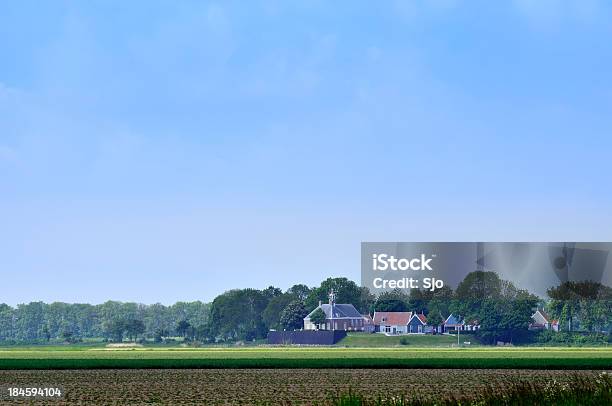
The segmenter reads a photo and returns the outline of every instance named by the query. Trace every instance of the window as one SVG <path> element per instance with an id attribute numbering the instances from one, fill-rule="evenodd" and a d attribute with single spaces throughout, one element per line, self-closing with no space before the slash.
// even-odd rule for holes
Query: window
<path id="1" fill-rule="evenodd" d="M 389 332 L 387 333 L 391 332 L 391 330 L 390 326 L 385 326 L 385 332 Z"/>

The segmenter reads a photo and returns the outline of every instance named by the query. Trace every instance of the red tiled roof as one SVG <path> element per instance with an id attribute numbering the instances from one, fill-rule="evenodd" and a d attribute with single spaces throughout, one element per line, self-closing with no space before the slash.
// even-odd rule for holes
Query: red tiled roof
<path id="1" fill-rule="evenodd" d="M 418 317 L 420 321 L 424 324 L 426 324 L 427 320 L 426 316 L 423 314 L 417 314 L 416 317 Z"/>
<path id="2" fill-rule="evenodd" d="M 374 325 L 408 325 L 413 312 L 375 312 L 374 317 Z"/>

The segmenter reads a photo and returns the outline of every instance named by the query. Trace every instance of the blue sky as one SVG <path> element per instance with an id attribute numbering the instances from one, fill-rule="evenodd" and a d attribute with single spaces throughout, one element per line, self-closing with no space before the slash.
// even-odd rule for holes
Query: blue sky
<path id="1" fill-rule="evenodd" d="M 302 282 L 313 286 L 328 276 L 345 276 L 359 281 L 360 241 L 494 241 L 611 240 L 612 58 L 612 4 L 595 0 L 452 1 L 326 2 L 312 0 L 292 3 L 268 0 L 260 2 L 55 2 L 5 2 L 0 13 L 0 302 L 14 304 L 34 300 L 100 303 L 108 299 L 170 303 L 179 300 L 210 300 L 228 288 L 278 286 L 284 288 Z"/>

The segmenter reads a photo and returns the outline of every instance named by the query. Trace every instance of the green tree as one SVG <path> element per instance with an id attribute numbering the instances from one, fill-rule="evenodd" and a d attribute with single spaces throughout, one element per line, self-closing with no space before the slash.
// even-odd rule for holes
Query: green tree
<path id="1" fill-rule="evenodd" d="M 476 271 L 468 274 L 458 286 L 454 297 L 449 306 L 449 311 L 456 316 L 461 316 L 467 321 L 476 320 L 480 321 L 480 329 L 477 333 L 481 340 L 488 343 L 495 343 L 496 341 L 517 342 L 525 338 L 528 326 L 531 320 L 532 310 L 538 304 L 538 298 L 524 290 L 517 289 L 511 282 L 500 279 L 496 272 L 486 271 Z M 430 309 L 439 303 L 433 298 L 429 305 Z"/>
<path id="2" fill-rule="evenodd" d="M 328 296 L 332 288 L 336 295 L 336 303 L 340 303 L 353 304 L 360 312 L 365 313 L 369 311 L 369 304 L 364 302 L 362 295 L 362 291 L 358 285 L 344 277 L 339 278 L 329 278 L 322 282 L 320 286 L 312 290 L 305 302 L 306 310 L 314 310 L 318 305 L 319 301 L 326 303 L 328 302 Z"/>
<path id="3" fill-rule="evenodd" d="M 77 341 L 75 337 L 74 332 L 71 325 L 68 323 L 64 323 L 61 329 L 61 336 L 62 340 L 68 343 L 73 343 Z"/>
<path id="4" fill-rule="evenodd" d="M 194 334 L 196 339 L 201 341 L 210 342 L 214 342 L 215 338 L 213 334 L 209 324 L 203 324 L 205 325 L 201 325 L 194 327 Z"/>
<path id="5" fill-rule="evenodd" d="M 139 319 L 129 319 L 125 321 L 125 331 L 127 335 L 132 341 L 136 341 L 139 335 L 145 332 L 145 326 L 143 321 Z"/>
<path id="6" fill-rule="evenodd" d="M 15 338 L 14 319 L 15 317 L 13 308 L 5 303 L 0 303 L 0 342 L 5 341 L 11 340 Z"/>
<path id="7" fill-rule="evenodd" d="M 281 313 L 280 318 L 280 324 L 287 330 L 292 330 L 301 329 L 303 326 L 303 320 L 308 313 L 302 301 L 296 300 L 287 305 Z"/>
<path id="8" fill-rule="evenodd" d="M 411 311 L 417 313 L 423 313 L 426 309 L 427 301 L 428 297 L 424 292 L 418 289 L 411 289 L 407 303 L 407 308 Z"/>
<path id="9" fill-rule="evenodd" d="M 501 314 L 500 323 L 499 327 L 503 332 L 504 341 L 513 343 L 525 336 L 531 319 L 532 310 L 537 304 L 537 300 L 530 298 L 522 298 L 520 299 L 506 299 L 501 301 L 501 309 L 499 310 Z"/>
<path id="10" fill-rule="evenodd" d="M 269 302 L 269 297 L 265 295 L 261 291 L 254 289 L 236 289 L 224 293 L 216 297 L 213 302 L 211 308 L 211 326 L 214 336 L 222 339 L 229 340 L 252 340 L 256 338 L 264 338 L 267 334 L 267 329 L 262 317 L 262 315 Z"/>
<path id="11" fill-rule="evenodd" d="M 123 342 L 123 336 L 125 329 L 125 324 L 124 320 L 118 319 L 113 319 L 104 322 L 104 326 L 103 329 L 106 337 L 116 342 Z"/>
<path id="12" fill-rule="evenodd" d="M 15 321 L 14 319 L 17 339 L 25 341 L 31 341 L 40 338 L 41 329 L 44 323 L 44 318 L 45 308 L 47 305 L 42 302 L 32 302 L 28 304 L 19 304 L 14 312 L 15 316 Z"/>
<path id="13" fill-rule="evenodd" d="M 289 288 L 286 293 L 290 295 L 295 296 L 295 298 L 299 300 L 304 301 L 307 299 L 311 292 L 311 290 L 307 285 L 301 284 L 297 284 Z"/>
<path id="14" fill-rule="evenodd" d="M 161 327 L 154 331 L 154 340 L 156 343 L 160 343 L 164 341 L 165 338 L 169 336 L 169 331 L 166 329 L 162 327 Z"/>
<path id="15" fill-rule="evenodd" d="M 279 296 L 283 294 L 282 290 L 273 286 L 269 286 L 269 287 L 263 290 L 262 289 L 262 294 L 270 300 L 271 299 L 277 296 Z"/>
<path id="16" fill-rule="evenodd" d="M 551 300 L 547 307 L 552 316 L 559 319 L 561 329 L 571 331 L 576 330 L 576 324 L 580 323 L 582 330 L 591 331 L 601 331 L 609 328 L 612 324 L 612 288 L 597 282 L 589 281 L 567 281 L 556 287 L 548 289 L 547 293 Z"/>
<path id="17" fill-rule="evenodd" d="M 450 314 L 449 308 L 450 308 L 451 301 L 446 299 L 441 299 L 435 298 L 427 302 L 428 317 L 429 319 L 429 314 L 435 313 L 441 316 L 444 322 L 446 317 Z"/>
<path id="18" fill-rule="evenodd" d="M 47 324 L 44 324 L 42 328 L 42 334 L 45 340 L 45 341 L 49 342 L 51 338 L 51 334 L 49 330 L 49 328 Z"/>
<path id="19" fill-rule="evenodd" d="M 537 304 L 537 299 L 531 298 L 523 298 L 519 299 L 488 299 L 484 300 L 480 315 L 480 329 L 477 334 L 487 343 L 493 344 L 497 341 L 511 342 L 515 342 L 526 336 L 528 326 L 531 321 L 532 310 Z"/>
<path id="20" fill-rule="evenodd" d="M 123 339 L 123 334 L 125 330 L 124 320 L 128 317 L 125 317 L 127 311 L 123 303 L 115 301 L 108 301 L 98 306 L 98 312 L 101 322 L 103 335 L 112 341 L 121 342 Z"/>
<path id="21" fill-rule="evenodd" d="M 363 314 L 369 313 L 367 314 L 373 313 L 374 309 L 374 305 L 376 300 L 376 296 L 370 292 L 369 288 L 363 286 L 358 289 L 360 289 L 360 299 L 359 306 L 356 308 Z"/>
<path id="22" fill-rule="evenodd" d="M 501 334 L 500 330 L 500 326 L 502 314 L 502 311 L 499 300 L 493 299 L 485 299 L 482 304 L 480 316 L 480 329 L 478 332 L 480 339 L 486 343 L 493 344 L 500 339 Z"/>
<path id="23" fill-rule="evenodd" d="M 317 308 L 311 316 L 310 314 L 310 322 L 316 325 L 318 329 L 320 329 L 322 324 L 323 326 L 326 322 L 326 316 L 325 312 L 320 308 Z"/>
<path id="24" fill-rule="evenodd" d="M 440 326 L 444 320 L 441 315 L 440 312 L 436 311 L 430 311 L 427 316 L 427 324 L 434 327 Z"/>
<path id="25" fill-rule="evenodd" d="M 588 327 L 589 331 L 596 332 L 610 331 L 612 324 L 612 300 L 606 299 L 597 299 L 599 300 L 586 301 L 585 305 L 586 309 L 581 314 L 581 319 L 588 320 Z"/>
<path id="26" fill-rule="evenodd" d="M 184 338 L 186 338 L 188 332 L 191 327 L 191 324 L 186 320 L 180 320 L 177 324 L 175 329 L 178 335 Z"/>
<path id="27" fill-rule="evenodd" d="M 455 293 L 458 299 L 470 299 L 483 300 L 489 298 L 497 298 L 501 297 L 502 287 L 502 282 L 498 275 L 494 272 L 486 271 L 475 271 L 468 274 L 458 286 Z"/>
<path id="28" fill-rule="evenodd" d="M 551 288 L 547 290 L 548 296 L 556 300 L 571 300 L 588 299 L 592 300 L 601 299 L 612 299 L 612 288 L 611 288 L 600 283 L 588 280 L 586 281 L 568 281 L 563 283 L 556 287 Z"/>
<path id="29" fill-rule="evenodd" d="M 155 342 L 162 342 L 164 338 L 170 336 L 169 332 L 175 324 L 176 322 L 171 312 L 171 307 L 163 305 L 159 303 L 155 303 L 146 307 L 143 317 L 143 321 L 145 325 L 145 335 L 153 338 Z M 179 319 L 179 320 L 187 316 L 182 314 Z"/>
<path id="30" fill-rule="evenodd" d="M 380 293 L 374 304 L 374 310 L 380 312 L 403 312 L 408 311 L 408 304 L 409 296 L 399 289 L 394 290 L 389 292 L 384 292 Z"/>
<path id="31" fill-rule="evenodd" d="M 273 297 L 269 302 L 264 311 L 262 315 L 263 322 L 264 322 L 268 329 L 277 329 L 281 328 L 280 320 L 282 312 L 289 304 L 297 299 L 295 295 L 286 293 L 279 296 Z"/>
<path id="32" fill-rule="evenodd" d="M 143 320 L 145 327 L 145 331 L 137 335 L 147 337 L 156 338 L 159 330 L 172 330 L 179 320 L 188 320 L 192 326 L 197 326 L 207 324 L 210 316 L 210 304 L 199 302 L 178 302 L 171 306 L 165 306 L 160 304 L 148 305 L 108 301 L 100 305 L 82 304 L 73 304 L 58 302 L 49 304 L 38 302 L 20 305 L 15 309 L 5 304 L 0 304 L 0 341 L 9 341 L 26 342 L 43 339 L 48 341 L 52 339 L 63 340 L 67 337 L 65 333 L 69 331 L 71 340 L 80 340 L 84 338 L 98 338 L 103 337 L 120 342 L 127 328 L 125 323 L 132 319 Z"/>

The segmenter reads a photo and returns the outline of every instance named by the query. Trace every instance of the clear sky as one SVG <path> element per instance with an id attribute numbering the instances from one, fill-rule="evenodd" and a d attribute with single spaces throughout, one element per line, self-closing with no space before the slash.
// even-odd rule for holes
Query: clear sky
<path id="1" fill-rule="evenodd" d="M 595 0 L 483 1 L 292 2 L 267 0 L 231 2 L 145 1 L 28 1 L 2 2 L 0 13 L 0 302 L 14 304 L 34 300 L 100 303 L 108 299 L 168 303 L 180 300 L 210 300 L 229 288 L 317 284 L 328 276 L 346 276 L 359 282 L 360 241 L 480 241 L 612 240 L 612 2 Z"/>

